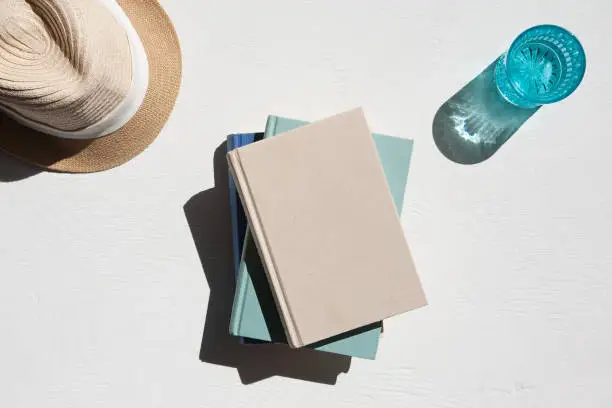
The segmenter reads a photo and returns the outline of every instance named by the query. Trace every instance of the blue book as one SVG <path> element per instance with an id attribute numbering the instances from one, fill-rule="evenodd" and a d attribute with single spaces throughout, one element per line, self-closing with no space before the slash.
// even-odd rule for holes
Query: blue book
<path id="1" fill-rule="evenodd" d="M 255 244 L 247 228 L 238 269 L 238 277 L 230 328 L 231 335 L 265 341 L 286 343 L 284 329 Z M 411 140 L 375 134 L 373 136 L 398 213 L 401 212 L 413 144 Z M 371 359 L 375 358 L 382 326 L 381 321 L 307 346 L 318 350 L 357 357 Z M 295 129 L 309 123 L 275 116 L 269 116 L 264 137 L 269 137 Z M 246 224 L 246 218 L 242 212 L 243 219 Z"/>
<path id="2" fill-rule="evenodd" d="M 234 271 L 237 278 L 245 235 L 247 227 L 247 221 L 245 213 L 239 198 L 236 186 L 232 177 L 229 177 L 229 193 L 231 220 L 232 234 L 233 257 L 234 263 Z M 229 152 L 239 147 L 247 145 L 254 142 L 256 137 L 255 133 L 247 133 L 243 134 L 234 134 L 227 137 L 227 151 Z"/>
<path id="3" fill-rule="evenodd" d="M 232 177 L 229 177 L 229 195 L 232 237 L 232 246 L 234 266 L 235 279 L 237 279 L 245 236 L 247 229 L 248 222 L 238 194 L 236 185 Z M 255 142 L 260 134 L 248 133 L 242 134 L 233 134 L 227 137 L 227 153 L 237 148 Z M 240 344 L 260 344 L 262 341 L 240 337 Z"/>

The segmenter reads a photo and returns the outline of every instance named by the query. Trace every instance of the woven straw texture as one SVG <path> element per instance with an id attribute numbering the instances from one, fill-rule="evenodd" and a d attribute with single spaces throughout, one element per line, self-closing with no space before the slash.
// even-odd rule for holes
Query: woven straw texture
<path id="1" fill-rule="evenodd" d="M 181 56 L 178 38 L 170 20 L 156 0 L 117 0 L 142 40 L 149 62 L 149 84 L 145 98 L 139 110 L 129 122 L 117 131 L 99 139 L 87 140 L 64 139 L 40 133 L 26 127 L 0 113 L 0 148 L 13 155 L 35 165 L 52 171 L 80 173 L 102 171 L 123 164 L 143 151 L 157 136 L 170 115 L 177 97 L 181 79 Z M 59 62 L 71 61 L 73 67 L 64 71 L 78 74 L 80 68 L 83 78 L 92 78 L 92 84 L 104 72 L 110 72 L 111 77 L 107 78 L 105 90 L 83 85 L 69 96 L 40 106 L 20 104 L 24 116 L 41 119 L 39 115 L 54 107 L 65 114 L 58 114 L 53 124 L 59 128 L 74 129 L 89 125 L 117 105 L 127 90 L 125 84 L 131 80 L 131 69 L 128 64 L 118 64 L 129 67 L 127 71 L 120 71 L 119 67 L 95 67 L 88 63 L 101 55 L 91 58 L 86 52 L 113 55 L 119 63 L 125 56 L 126 38 L 109 37 L 108 30 L 97 34 L 106 45 L 93 49 L 87 46 L 87 39 L 78 35 L 72 37 L 84 43 L 78 48 L 80 53 L 69 58 L 56 57 Z M 63 48 L 53 33 L 61 34 L 62 29 L 71 28 L 69 24 L 47 30 L 54 41 L 48 43 L 51 50 L 55 47 Z M 89 18 L 98 23 L 106 19 L 95 6 L 79 12 L 92 12 Z M 6 95 L 14 96 L 21 90 L 11 90 L 12 94 L 6 91 L 0 94 L 3 100 L 7 100 Z M 56 4 L 71 5 L 71 0 L 52 0 Z M 0 88 L 7 76 L 0 68 Z M 49 1 L 37 0 L 31 3 L 45 6 Z M 39 16 L 31 16 L 27 19 L 33 24 Z M 89 4 L 93 0 L 79 1 L 75 4 Z M 66 113 L 71 111 L 71 102 L 73 111 L 79 111 L 78 115 Z M 76 10 L 65 6 L 66 13 Z M 70 81 L 69 76 L 56 81 Z M 18 5 L 22 1 L 8 0 Z M 115 30 L 125 36 L 123 30 Z M 81 109 L 73 109 L 81 103 Z"/>
<path id="2" fill-rule="evenodd" d="M 8 0 L 2 3 L 2 10 L 8 15 L 0 26 L 0 99 L 3 105 L 30 119 L 60 130 L 73 131 L 93 125 L 108 115 L 126 97 L 131 85 L 131 68 L 130 47 L 126 32 L 102 3 L 95 0 Z"/>

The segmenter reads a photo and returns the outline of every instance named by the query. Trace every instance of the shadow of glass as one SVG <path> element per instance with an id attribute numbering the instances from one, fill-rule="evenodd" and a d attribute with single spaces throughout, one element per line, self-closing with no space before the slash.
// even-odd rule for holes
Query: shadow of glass
<path id="1" fill-rule="evenodd" d="M 184 205 L 184 210 L 210 291 L 200 352 L 200 360 L 207 363 L 232 367 L 236 368 L 243 384 L 250 384 L 274 376 L 281 376 L 326 384 L 335 384 L 339 374 L 349 372 L 351 357 L 316 351 L 307 348 L 291 349 L 287 345 L 266 343 L 262 344 L 240 344 L 240 338 L 229 335 L 229 325 L 232 309 L 235 285 L 229 200 L 229 177 L 226 157 L 227 147 L 224 141 L 214 152 L 214 161 L 215 187 L 197 194 Z"/>
<path id="2" fill-rule="evenodd" d="M 448 159 L 461 164 L 474 164 L 482 162 L 492 156 L 539 108 L 520 108 L 509 103 L 498 93 L 494 80 L 494 71 L 497 59 L 488 67 L 441 106 L 435 116 L 433 123 L 433 137 L 438 148 Z"/>
<path id="3" fill-rule="evenodd" d="M 28 178 L 41 172 L 41 170 L 27 164 L 0 150 L 0 182 L 12 182 L 22 180 Z"/>

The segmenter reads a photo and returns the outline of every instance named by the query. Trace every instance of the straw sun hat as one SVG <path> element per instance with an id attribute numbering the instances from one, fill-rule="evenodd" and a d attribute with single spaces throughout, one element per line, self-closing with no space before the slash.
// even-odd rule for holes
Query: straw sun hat
<path id="1" fill-rule="evenodd" d="M 53 171 L 80 173 L 101 171 L 123 164 L 144 150 L 157 136 L 170 115 L 177 96 L 181 77 L 181 57 L 179 43 L 171 22 L 156 0 L 0 0 L 0 149 L 32 164 Z"/>

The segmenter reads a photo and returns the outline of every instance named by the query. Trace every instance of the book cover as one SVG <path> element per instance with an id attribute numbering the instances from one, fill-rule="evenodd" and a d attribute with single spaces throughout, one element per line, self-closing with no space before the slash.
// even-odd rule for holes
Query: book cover
<path id="1" fill-rule="evenodd" d="M 243 258 L 241 271 L 238 275 L 238 281 L 230 327 L 230 334 L 241 337 L 248 343 L 253 339 L 261 341 L 287 343 L 278 313 L 254 243 L 249 236 L 245 254 Z M 403 200 L 411 158 L 413 141 L 390 136 L 375 134 L 373 136 L 394 200 L 398 213 L 402 212 Z M 318 350 L 361 358 L 375 359 L 382 324 L 376 323 L 321 342 L 313 347 Z M 230 201 L 232 210 L 233 250 L 239 265 L 242 246 L 241 236 L 246 232 L 248 225 L 232 178 L 230 176 Z M 270 137 L 308 124 L 308 122 L 273 116 L 269 116 L 264 137 Z M 255 141 L 256 137 L 252 134 L 238 135 L 228 137 L 228 151 Z"/>
<path id="2" fill-rule="evenodd" d="M 395 213 L 395 207 L 401 209 L 404 190 L 410 158 L 412 143 L 408 140 L 379 135 L 375 135 L 371 138 L 366 124 L 366 132 L 374 151 L 375 161 L 381 172 L 384 189 Z M 269 322 L 262 322 L 261 316 L 267 314 L 262 311 L 262 304 L 266 304 L 259 298 L 259 303 L 256 296 L 249 296 L 249 294 L 257 291 L 254 284 L 248 279 L 240 279 L 258 273 L 258 268 L 260 273 L 266 273 L 254 263 L 255 267 L 249 269 L 247 273 L 243 273 L 242 264 L 239 273 L 239 289 L 236 295 L 236 299 L 234 311 L 232 319 L 232 333 L 244 336 L 255 336 L 266 339 L 274 338 L 274 326 L 269 324 Z M 269 130 L 273 128 L 275 132 L 280 133 L 295 127 L 307 124 L 304 122 L 294 121 L 281 118 L 269 117 L 268 126 L 268 134 L 272 133 Z M 335 329 L 336 330 L 344 330 L 339 332 L 344 338 L 335 337 L 319 339 L 328 346 L 334 343 L 330 340 L 337 340 L 339 345 L 346 341 L 355 341 L 355 335 L 346 337 L 346 330 L 340 329 Z M 380 327 L 379 323 L 374 322 L 375 326 L 369 328 L 365 327 L 365 331 L 356 334 L 360 336 L 366 333 L 373 336 L 375 347 L 380 333 Z M 415 281 L 416 274 L 408 272 L 408 280 L 412 279 L 413 283 L 416 282 L 416 289 L 406 291 L 404 295 L 409 297 L 415 293 L 417 298 L 420 292 L 423 303 L 424 299 L 418 283 L 418 277 Z M 328 156 L 333 156 L 334 149 L 330 149 L 325 142 L 322 146 L 319 140 L 318 145 L 318 149 L 328 149 Z M 244 311 L 255 311 L 250 318 L 244 318 Z M 385 175 L 391 189 L 390 195 L 384 181 Z M 245 248 L 244 260 L 248 260 L 248 244 Z M 299 340 L 292 345 L 301 344 L 310 344 Z M 381 167 L 377 157 L 376 153 L 377 151 L 383 165 Z M 274 305 L 274 298 L 270 299 L 266 300 Z M 353 148 L 353 141 L 351 140 L 349 145 Z M 259 319 L 253 319 L 252 316 L 259 316 Z M 352 286 L 344 284 L 345 288 Z M 305 337 L 310 340 L 315 337 Z M 332 162 L 328 158 L 328 165 Z M 395 214 L 395 221 L 397 222 L 397 216 Z M 288 129 L 283 129 L 284 126 L 290 128 Z M 246 267 L 247 262 L 243 262 Z M 347 146 L 338 146 L 338 148 Z M 343 264 L 342 268 L 346 268 Z M 257 253 L 254 257 L 257 258 Z M 304 160 L 300 158 L 297 160 Z M 343 327 L 350 327 L 346 325 Z"/>
<path id="3" fill-rule="evenodd" d="M 261 273 L 261 263 L 254 242 L 249 238 L 244 240 L 248 225 L 233 179 L 229 177 L 229 188 L 234 261 L 237 280 L 237 289 L 235 294 L 230 333 L 241 338 L 243 344 L 266 342 L 286 343 L 286 339 L 265 275 Z M 374 324 L 322 342 L 314 347 L 317 350 L 374 360 L 382 325 Z M 403 197 L 412 149 L 412 141 L 384 136 L 380 148 L 384 151 L 382 155 L 390 160 L 393 153 L 394 165 L 388 164 L 385 168 L 390 170 L 390 177 L 395 176 L 397 180 L 395 192 L 402 190 L 400 194 L 396 194 L 398 211 L 401 211 Z M 274 120 L 274 126 L 266 126 L 265 138 L 275 135 L 277 131 L 286 131 L 307 124 L 306 122 L 270 116 L 268 125 Z M 257 140 L 258 135 L 251 133 L 229 135 L 227 141 L 227 151 L 252 143 Z M 242 255 L 243 241 L 248 242 L 244 258 Z M 255 275 L 255 281 L 263 283 L 263 285 L 254 285 L 252 275 Z M 237 273 L 242 261 L 242 273 Z M 259 296 L 255 290 L 255 286 L 259 288 Z"/>

